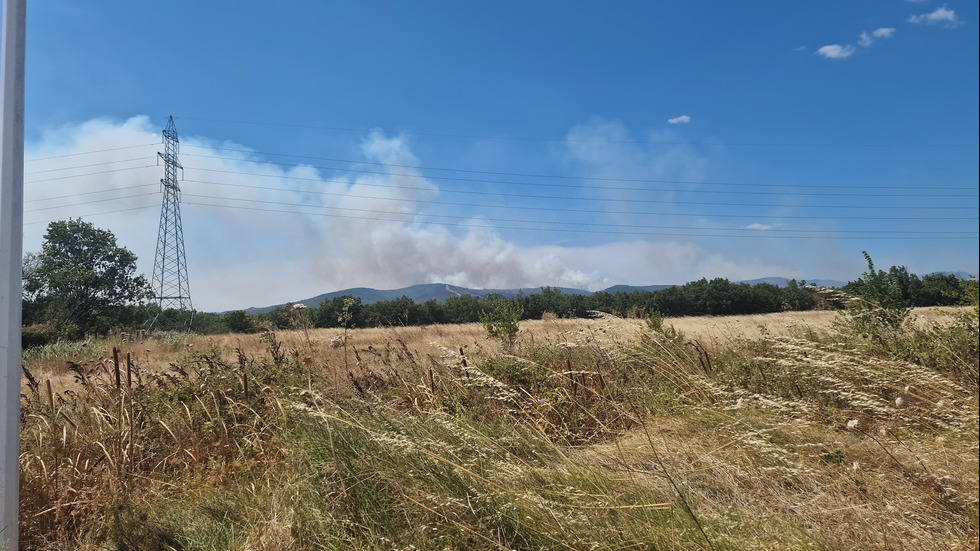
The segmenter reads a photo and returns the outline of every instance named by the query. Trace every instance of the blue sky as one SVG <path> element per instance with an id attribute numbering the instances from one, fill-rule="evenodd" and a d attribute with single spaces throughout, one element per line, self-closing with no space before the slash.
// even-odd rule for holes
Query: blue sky
<path id="1" fill-rule="evenodd" d="M 612 285 L 680 283 L 703 277 L 741 279 L 769 276 L 853 280 L 866 268 L 860 251 L 867 250 L 879 266 L 904 265 L 913 271 L 978 270 L 978 15 L 976 2 L 706 2 L 434 2 L 172 2 L 150 6 L 138 2 L 33 0 L 28 9 L 26 119 L 25 250 L 39 250 L 46 222 L 72 216 L 109 229 L 139 256 L 141 271 L 151 272 L 161 197 L 156 156 L 167 117 L 173 114 L 181 140 L 183 221 L 192 297 L 198 310 L 217 310 L 272 304 L 355 286 L 392 288 L 433 281 L 485 288 L 555 285 L 599 289 Z"/>

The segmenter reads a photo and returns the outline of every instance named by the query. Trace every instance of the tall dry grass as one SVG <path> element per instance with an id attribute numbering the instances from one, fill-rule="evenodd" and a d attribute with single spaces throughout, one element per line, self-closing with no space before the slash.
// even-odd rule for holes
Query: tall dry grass
<path id="1" fill-rule="evenodd" d="M 940 317 L 906 334 L 909 351 L 888 350 L 837 331 L 830 316 L 785 316 L 667 320 L 659 333 L 639 321 L 614 318 L 522 322 L 517 342 L 505 348 L 487 339 L 480 325 L 355 330 L 314 330 L 205 337 L 167 335 L 142 342 L 96 341 L 52 345 L 26 354 L 22 434 L 21 542 L 25 549 L 749 549 L 974 549 L 977 543 L 978 446 L 977 393 L 968 360 L 955 370 L 964 346 L 960 321 Z M 920 340 L 954 353 L 924 355 Z M 119 349 L 119 385 L 112 349 Z"/>

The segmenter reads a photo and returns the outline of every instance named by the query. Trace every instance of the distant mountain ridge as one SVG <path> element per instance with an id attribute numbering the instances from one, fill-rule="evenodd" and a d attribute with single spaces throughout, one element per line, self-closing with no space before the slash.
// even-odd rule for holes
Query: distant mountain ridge
<path id="1" fill-rule="evenodd" d="M 252 314 L 266 313 L 288 304 L 303 304 L 309 307 L 315 307 L 324 301 L 349 295 L 360 299 L 365 305 L 383 301 L 395 300 L 405 296 L 419 304 L 433 299 L 442 302 L 448 298 L 469 295 L 480 299 L 491 294 L 497 294 L 510 298 L 520 294 L 525 296 L 539 293 L 545 288 L 556 289 L 566 294 L 592 296 L 594 292 L 573 288 L 544 286 L 540 287 L 512 289 L 473 289 L 441 283 L 430 283 L 389 290 L 382 290 L 360 287 L 331 292 L 288 303 L 261 307 L 250 307 L 243 311 Z M 598 292 L 617 293 L 650 292 L 673 287 L 677 285 L 651 285 L 645 286 L 615 285 Z M 733 282 L 753 285 L 765 283 L 783 287 L 791 280 L 777 276 L 759 279 Z M 825 287 L 843 287 L 847 282 L 832 280 L 817 279 L 805 281 L 809 284 L 813 284 Z"/>
<path id="2" fill-rule="evenodd" d="M 323 294 L 313 297 L 288 303 L 261 307 L 251 307 L 243 310 L 248 313 L 255 314 L 266 313 L 288 304 L 303 304 L 309 307 L 315 307 L 325 300 L 350 295 L 360 299 L 365 305 L 383 301 L 395 300 L 405 296 L 420 304 L 433 299 L 441 302 L 448 298 L 469 295 L 481 299 L 490 294 L 497 294 L 510 298 L 520 294 L 525 296 L 539 293 L 545 288 L 556 289 L 566 294 L 592 296 L 595 292 L 573 288 L 544 286 L 540 287 L 513 289 L 473 289 L 441 283 L 431 283 L 390 290 L 379 290 L 371 288 L 358 287 Z M 597 292 L 617 293 L 650 292 L 673 287 L 678 285 L 649 285 L 645 286 L 615 285 Z M 780 277 L 767 277 L 750 280 L 735 281 L 731 283 L 746 283 L 750 285 L 769 284 L 784 288 L 791 279 Z M 831 288 L 839 288 L 845 286 L 847 282 L 828 279 L 798 280 L 798 282 Z M 937 272 L 933 274 L 952 275 L 962 280 L 974 279 L 976 275 L 960 271 L 952 272 Z"/>

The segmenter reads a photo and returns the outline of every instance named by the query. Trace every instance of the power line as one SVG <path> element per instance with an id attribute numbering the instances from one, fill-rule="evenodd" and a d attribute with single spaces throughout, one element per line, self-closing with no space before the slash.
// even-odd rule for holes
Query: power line
<path id="1" fill-rule="evenodd" d="M 458 208 L 481 208 L 581 214 L 687 217 L 708 218 L 746 218 L 757 219 L 761 216 L 757 214 L 729 214 L 701 213 L 603 210 L 515 205 L 472 203 L 406 198 L 385 197 L 313 190 L 294 190 L 264 186 L 258 186 L 199 180 L 185 180 L 185 182 L 209 185 L 285 193 L 301 193 L 315 195 L 374 200 L 394 200 L 404 203 L 440 205 Z M 973 217 L 929 216 L 846 216 L 765 214 L 766 219 L 795 220 L 851 220 L 874 221 L 952 221 L 973 220 Z M 76 193 L 52 197 L 26 200 L 25 204 L 103 193 L 155 186 L 160 184 L 154 183 Z M 66 208 L 85 203 L 73 203 L 60 206 Z"/>
<path id="2" fill-rule="evenodd" d="M 69 205 L 62 205 L 38 208 L 24 211 L 26 213 L 30 213 L 58 209 L 67 208 L 85 205 L 105 202 L 110 201 L 116 201 L 133 198 L 153 195 L 157 195 L 158 191 L 151 193 L 146 193 L 130 195 L 121 197 L 117 197 L 73 203 Z"/>
<path id="3" fill-rule="evenodd" d="M 25 204 L 30 203 L 55 200 L 102 193 L 106 193 L 137 188 L 153 186 L 157 186 L 160 185 L 155 183 L 153 184 L 141 184 L 116 188 L 76 193 L 54 197 L 34 199 L 24 201 Z"/>
<path id="4" fill-rule="evenodd" d="M 776 239 L 810 239 L 829 236 L 795 236 L 767 235 L 768 232 L 756 230 L 743 230 L 754 234 L 739 235 L 725 234 L 638 232 L 610 231 L 570 228 L 559 230 L 563 232 L 599 234 L 632 235 L 675 237 L 757 238 Z M 889 240 L 975 240 L 977 236 L 952 236 L 946 237 L 930 236 L 926 237 L 908 236 L 899 236 L 892 232 L 886 232 L 890 235 L 865 237 L 831 236 L 836 239 Z M 241 210 L 288 214 L 293 216 L 301 214 L 291 210 L 265 209 L 254 207 L 247 207 L 207 203 L 184 202 L 188 205 Z M 515 227 L 490 225 L 476 222 L 459 223 L 445 222 L 444 226 L 471 227 L 526 231 L 543 231 L 539 228 Z M 385 221 L 406 223 L 406 220 L 392 220 L 374 217 L 340 215 L 324 213 L 300 213 L 305 215 L 372 221 Z M 710 228 L 704 231 L 715 231 Z"/>
<path id="5" fill-rule="evenodd" d="M 143 206 L 112 210 L 103 212 L 89 213 L 79 216 L 82 217 L 87 217 L 100 216 L 125 212 L 150 208 L 157 208 L 159 204 L 152 204 Z M 39 220 L 41 221 L 29 222 L 25 222 L 25 225 L 36 225 L 50 222 L 52 220 Z"/>
<path id="6" fill-rule="evenodd" d="M 605 204 L 629 202 L 652 205 L 687 205 L 748 208 L 811 209 L 870 209 L 900 211 L 976 211 L 976 206 L 930 206 L 919 203 L 913 206 L 864 205 L 803 205 L 746 202 L 687 201 L 634 198 L 576 197 L 446 188 L 302 177 L 216 169 L 199 168 L 200 171 L 258 178 L 360 186 L 390 190 L 407 190 L 518 199 L 514 205 L 502 205 L 363 195 L 315 190 L 298 190 L 198 180 L 187 182 L 265 191 L 297 193 L 448 206 L 452 208 L 478 208 L 603 215 L 663 216 L 693 216 L 703 218 L 738 218 L 794 220 L 817 220 L 934 221 L 975 220 L 975 217 L 931 216 L 826 216 L 751 214 L 733 214 L 618 211 L 536 206 L 529 205 L 527 199 L 566 203 L 577 201 Z M 915 197 L 932 199 L 977 196 L 973 187 L 869 186 L 800 185 L 586 177 L 495 171 L 485 171 L 366 162 L 278 153 L 263 153 L 269 155 L 401 169 L 572 181 L 768 188 L 842 190 L 880 190 L 884 192 L 915 190 L 921 193 L 820 193 L 793 191 L 716 190 L 636 187 L 615 185 L 586 188 L 591 190 L 640 192 L 821 197 L 844 199 L 852 197 L 897 198 Z M 494 179 L 430 175 L 297 164 L 270 163 L 274 166 L 287 166 L 404 178 L 511 186 L 531 186 L 560 189 L 584 189 L 572 183 L 509 181 Z M 507 218 L 481 218 L 487 222 L 510 224 L 547 224 L 553 228 L 534 228 L 487 225 L 501 229 L 572 231 L 554 226 L 571 226 L 593 228 L 582 232 L 659 235 L 663 233 L 602 230 L 598 228 L 692 231 L 712 231 L 684 226 L 630 224 L 554 222 Z M 373 213 L 373 217 L 333 214 L 342 218 L 377 220 L 379 215 L 448 220 L 463 220 L 469 217 L 444 214 L 405 213 L 252 200 L 208 195 L 188 195 L 199 198 L 263 203 L 298 208 L 318 208 L 350 213 L 358 212 Z M 970 239 L 974 237 L 955 237 L 964 234 L 973 236 L 976 232 L 931 231 L 909 232 L 878 230 L 801 230 L 775 228 L 767 231 L 788 238 L 802 236 L 789 234 L 822 234 L 836 236 L 847 234 L 888 234 L 899 240 L 904 235 L 942 235 L 949 239 Z M 31 183 L 87 177 L 157 166 L 145 165 L 35 180 Z M 41 174 L 137 161 L 145 158 L 141 157 L 30 172 L 26 174 Z M 32 203 L 152 186 L 157 184 L 145 184 L 112 189 L 91 191 L 26 201 Z M 138 194 L 34 209 L 25 212 L 37 212 L 150 195 Z M 32 160 L 47 160 L 154 145 L 154 144 L 107 149 Z M 191 155 L 197 157 L 258 164 L 263 162 L 218 155 Z M 747 228 L 714 228 L 718 231 L 758 234 L 759 230 Z M 191 146 L 206 149 L 254 154 L 262 153 L 244 150 Z M 239 207 L 243 209 L 300 214 L 324 214 Z M 473 226 L 473 221 L 463 223 L 441 222 L 449 226 Z M 970 191 L 970 194 L 936 194 L 940 191 Z M 219 206 L 200 203 L 188 203 L 205 206 Z"/>
<path id="7" fill-rule="evenodd" d="M 697 201 L 661 200 L 632 198 L 628 199 L 604 198 L 563 197 L 540 195 L 509 193 L 472 190 L 442 189 L 391 184 L 379 184 L 364 182 L 355 182 L 359 186 L 430 192 L 463 194 L 484 196 L 507 197 L 522 199 L 539 199 L 548 200 L 605 202 L 660 204 L 676 204 L 708 206 L 755 207 L 797 208 L 826 208 L 835 209 L 839 208 L 933 210 L 980 210 L 978 206 L 922 206 L 850 205 L 794 205 L 762 203 L 701 202 Z M 311 181 L 321 183 L 335 183 L 347 185 L 352 183 L 342 181 L 280 175 L 272 175 L 216 169 L 197 168 L 198 171 L 266 178 L 273 178 L 297 181 Z"/>
<path id="8" fill-rule="evenodd" d="M 404 203 L 412 203 L 442 205 L 453 207 L 486 208 L 566 213 L 609 215 L 674 216 L 717 218 L 750 218 L 757 219 L 760 215 L 738 214 L 719 214 L 635 211 L 619 211 L 531 206 L 525 205 L 504 205 L 442 201 L 408 198 L 396 198 L 312 190 L 292 190 L 267 186 L 257 186 L 198 180 L 186 180 L 184 182 L 239 188 L 288 193 L 296 193 L 361 199 L 394 200 Z M 767 218 L 787 219 L 836 220 L 898 220 L 905 221 L 914 220 L 925 221 L 974 220 L 974 217 L 929 216 L 925 217 L 900 216 L 884 217 L 862 216 L 825 216 L 776 215 L 766 214 Z"/>
<path id="9" fill-rule="evenodd" d="M 227 200 L 302 208 L 370 213 L 374 215 L 386 215 L 403 216 L 417 218 L 434 218 L 460 220 L 470 220 L 471 217 L 455 215 L 445 215 L 422 213 L 405 213 L 346 207 L 337 207 L 280 202 L 252 199 L 245 199 L 184 193 L 184 196 L 205 199 Z M 619 224 L 588 222 L 571 222 L 492 218 L 481 217 L 480 221 L 512 223 L 561 225 L 566 226 L 578 226 L 624 228 L 665 229 L 690 231 L 702 229 L 686 226 L 673 226 L 638 224 Z M 881 233 L 894 234 L 894 230 L 826 230 L 804 229 L 773 229 L 766 231 L 801 233 L 816 233 L 839 234 L 864 233 L 877 234 Z M 900 232 L 898 233 L 955 235 L 966 234 L 974 235 L 978 232 L 929 230 L 930 231 Z M 736 231 L 751 232 L 760 231 L 750 228 L 709 228 L 713 231 Z M 311 213 L 291 211 L 295 214 L 313 214 Z M 392 221 L 398 221 L 407 222 L 407 220 L 387 220 Z"/>
<path id="10" fill-rule="evenodd" d="M 67 167 L 56 168 L 45 170 L 25 172 L 25 176 L 29 175 L 54 172 L 99 166 L 116 164 L 141 160 L 147 160 L 146 156 L 145 157 L 134 158 L 121 160 L 108 161 L 83 165 L 78 165 Z"/>
<path id="11" fill-rule="evenodd" d="M 94 176 L 119 172 L 149 168 L 155 167 L 157 165 L 146 165 L 142 166 L 123 168 L 89 173 L 77 175 L 70 175 L 34 180 L 25 183 L 25 185 L 30 184 L 34 184 L 52 181 L 56 181 L 77 178 L 81 178 L 90 176 Z"/>
<path id="12" fill-rule="evenodd" d="M 354 164 L 431 171 L 439 171 L 459 173 L 582 181 L 636 183 L 754 187 L 836 189 L 862 189 L 899 190 L 910 189 L 921 190 L 923 186 L 903 186 L 891 185 L 881 186 L 859 185 L 838 186 L 828 185 L 804 185 L 724 182 L 653 179 L 621 178 L 504 172 L 500 171 L 486 171 L 374 162 L 292 154 L 260 152 L 228 148 L 197 146 L 190 143 L 189 147 L 205 149 L 297 158 Z M 424 177 L 417 174 L 396 174 L 389 171 L 384 172 L 342 168 L 313 166 L 306 164 L 270 163 L 278 166 L 305 167 L 328 170 L 397 176 Z M 260 164 L 260 161 L 213 155 L 185 154 L 185 156 L 226 160 L 240 162 Z M 939 186 L 927 188 L 931 191 L 941 190 L 946 191 L 978 191 L 974 186 Z M 479 182 L 486 183 L 513 183 L 496 180 L 464 179 L 427 175 L 426 178 L 434 179 Z M 513 184 L 559 187 L 579 187 L 559 184 L 531 183 L 522 183 L 518 182 Z M 636 188 L 604 186 L 603 189 L 643 191 L 647 188 Z"/>
<path id="13" fill-rule="evenodd" d="M 25 159 L 25 163 L 64 158 L 106 152 L 123 150 L 149 146 L 154 145 L 158 145 L 158 143 L 151 143 L 149 144 L 144 144 L 102 149 L 54 156 L 33 158 L 31 159 Z"/>
<path id="14" fill-rule="evenodd" d="M 386 221 L 404 223 L 413 222 L 405 218 L 463 220 L 467 222 L 438 222 L 444 226 L 493 228 L 502 229 L 631 235 L 665 235 L 669 236 L 797 238 L 813 237 L 813 234 L 823 234 L 829 237 L 853 239 L 863 237 L 883 240 L 883 237 L 869 237 L 868 234 L 887 234 L 889 239 L 976 239 L 976 232 L 969 232 L 934 230 L 909 232 L 897 232 L 893 230 L 831 230 L 809 229 L 781 229 L 757 230 L 749 228 L 700 228 L 685 226 L 650 225 L 640 224 L 615 224 L 591 222 L 582 223 L 481 217 L 480 222 L 475 222 L 467 217 L 462 216 L 420 213 L 403 213 L 346 207 L 336 207 L 192 194 L 185 194 L 185 197 L 256 203 L 292 207 L 292 210 L 273 209 L 194 202 L 184 202 L 190 205 L 215 207 L 297 215 L 310 215 L 359 220 Z M 26 210 L 25 213 L 31 213 L 155 195 L 159 192 L 154 192 L 81 202 L 71 204 Z M 716 235 L 697 233 L 623 231 L 630 228 L 672 230 L 691 232 L 718 231 L 739 232 L 739 235 Z M 300 211 L 295 209 L 311 209 L 369 213 L 369 216 Z M 155 205 L 142 206 L 88 214 L 84 216 L 93 216 L 144 209 Z M 626 213 L 646 216 L 680 214 L 684 213 L 653 213 L 632 212 Z M 538 227 L 516 226 L 502 226 L 495 223 L 516 224 L 536 224 Z M 552 226 L 572 226 L 572 228 L 541 228 L 544 224 Z M 101 190 L 77 195 L 108 192 L 113 190 Z M 732 217 L 759 218 L 748 215 L 733 215 Z M 541 209 L 564 213 L 564 209 Z M 157 184 L 143 184 L 132 188 L 152 186 Z M 618 230 L 604 230 L 596 228 L 621 228 Z M 575 229 L 575 227 L 588 227 L 593 229 Z M 390 218 L 378 217 L 379 213 Z M 786 235 L 790 233 L 807 235 Z M 849 238 L 848 234 L 858 234 Z M 768 218 L 786 218 L 775 216 Z M 234 184 L 217 184 L 239 186 Z"/>
<path id="15" fill-rule="evenodd" d="M 972 220 L 972 217 L 912 217 L 908 216 L 894 217 L 860 217 L 781 215 L 720 215 L 696 213 L 657 213 L 630 211 L 602 211 L 590 209 L 535 207 L 524 205 L 498 205 L 390 197 L 382 197 L 310 190 L 291 190 L 274 188 L 269 186 L 254 186 L 194 180 L 189 182 L 272 191 L 296 193 L 304 193 L 345 197 L 443 205 L 454 207 L 489 208 L 551 212 L 612 215 L 617 214 L 645 216 L 685 216 L 731 218 L 758 218 L 764 216 L 769 219 L 905 220 Z M 971 207 L 890 207 L 876 205 L 868 206 L 841 205 L 834 207 L 823 205 L 810 205 L 804 206 L 738 203 L 687 202 L 677 201 L 596 199 L 578 198 L 563 198 L 569 200 L 639 202 L 661 204 L 689 204 L 755 207 L 810 208 L 853 208 L 938 209 L 970 209 Z M 550 196 L 480 192 L 461 190 L 442 190 L 448 193 L 472 193 L 495 196 L 548 199 L 557 199 Z M 318 183 L 331 183 L 320 179 L 265 175 L 208 169 L 204 170 L 260 177 L 268 177 L 314 181 Z M 50 198 L 30 200 L 27 203 L 109 192 L 117 190 L 98 190 Z M 428 188 L 362 183 L 358 185 L 374 187 L 434 191 Z M 110 200 L 106 199 L 36 209 L 27 212 L 65 208 Z M 85 176 L 130 170 L 129 168 L 86 174 Z M 119 190 L 150 186 L 155 184 L 146 184 L 116 189 Z M 141 195 L 131 195 L 118 198 L 125 199 Z M 497 219 L 506 222 L 510 219 Z"/>
<path id="16" fill-rule="evenodd" d="M 971 187 L 949 186 L 924 188 L 920 186 L 855 186 L 801 185 L 670 180 L 585 177 L 467 170 L 368 162 L 363 164 L 402 168 L 448 171 L 477 174 L 504 175 L 543 178 L 555 178 L 571 180 L 721 186 L 744 187 L 768 187 L 802 189 L 806 188 L 823 189 L 873 189 L 886 191 L 901 190 L 919 190 L 914 194 L 895 193 L 887 194 L 834 193 L 817 193 L 766 191 L 701 190 L 691 189 L 655 189 L 621 186 L 603 186 L 597 189 L 608 191 L 657 191 L 679 193 L 699 193 L 757 195 L 832 197 L 892 197 L 896 198 L 921 197 L 924 192 L 931 198 L 974 197 L 979 194 Z M 399 173 L 342 168 L 276 163 L 277 166 L 307 167 L 317 169 L 413 178 L 504 185 L 547 187 L 571 189 L 582 189 L 578 185 L 535 182 L 521 182 Z M 29 184 L 107 174 L 122 171 L 153 167 L 157 165 L 143 165 L 75 175 L 33 180 Z M 135 158 L 24 173 L 29 175 L 135 161 L 141 158 Z M 189 154 L 189 156 L 255 163 L 259 162 L 219 156 Z M 350 163 L 355 161 L 274 153 L 273 155 L 291 156 Z M 972 191 L 968 194 L 936 194 L 937 190 Z M 274 177 L 254 173 L 223 171 L 227 173 L 244 175 Z M 306 179 L 312 181 L 344 183 L 336 180 L 320 179 Z M 358 185 L 379 185 L 358 181 Z M 298 179 L 290 176 L 273 176 L 279 178 Z M 198 168 L 203 171 L 219 171 L 215 169 Z M 95 152 L 116 150 L 129 148 L 114 148 Z M 405 186 L 401 189 L 425 189 Z M 223 148 L 212 148 L 234 151 L 246 151 Z M 444 189 L 445 193 L 455 190 Z"/>

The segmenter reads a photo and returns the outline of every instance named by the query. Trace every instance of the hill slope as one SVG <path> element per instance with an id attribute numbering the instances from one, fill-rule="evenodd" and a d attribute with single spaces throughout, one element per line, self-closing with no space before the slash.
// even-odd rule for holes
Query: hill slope
<path id="1" fill-rule="evenodd" d="M 413 300 L 417 305 L 430 300 L 444 301 L 448 298 L 468 295 L 481 299 L 490 294 L 497 294 L 510 298 L 520 294 L 524 296 L 540 293 L 545 287 L 531 287 L 515 289 L 473 289 L 441 283 L 415 285 L 403 288 L 388 290 L 379 290 L 371 288 L 360 287 L 331 292 L 304 299 L 294 301 L 286 304 L 300 303 L 310 307 L 315 307 L 324 301 L 349 295 L 358 298 L 366 305 L 382 301 L 396 300 L 404 296 Z M 638 292 L 650 292 L 670 288 L 676 285 L 649 285 L 645 286 L 615 285 L 599 291 L 612 294 Z M 766 283 L 784 287 L 790 279 L 779 277 L 771 277 L 745 281 L 739 281 L 733 283 L 747 283 L 751 285 Z M 570 295 L 582 295 L 591 296 L 593 292 L 581 289 L 562 287 L 549 287 Z M 806 283 L 827 287 L 841 287 L 846 283 L 834 280 L 823 280 L 817 279 Z M 245 312 L 253 314 L 266 313 L 287 304 L 246 308 Z"/>

